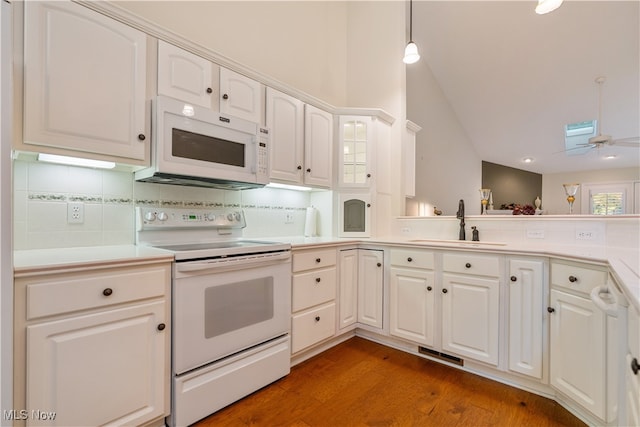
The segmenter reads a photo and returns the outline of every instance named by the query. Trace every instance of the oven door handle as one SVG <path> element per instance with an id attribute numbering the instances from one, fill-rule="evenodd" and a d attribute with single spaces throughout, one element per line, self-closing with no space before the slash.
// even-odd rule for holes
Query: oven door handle
<path id="1" fill-rule="evenodd" d="M 194 262 L 177 263 L 176 267 L 176 271 L 180 273 L 195 272 L 201 272 L 207 270 L 215 272 L 219 272 L 267 266 L 282 263 L 290 260 L 291 256 L 290 251 L 255 256 L 245 257 L 225 258 L 206 261 L 206 260 Z"/>

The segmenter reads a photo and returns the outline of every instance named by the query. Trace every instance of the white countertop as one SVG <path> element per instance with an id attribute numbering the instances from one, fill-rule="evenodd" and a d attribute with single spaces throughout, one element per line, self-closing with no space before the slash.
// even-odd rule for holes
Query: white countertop
<path id="1" fill-rule="evenodd" d="M 140 264 L 156 262 L 171 262 L 174 257 L 172 252 L 144 246 L 128 245 L 118 245 L 116 246 L 103 246 L 45 249 L 23 250 L 14 251 L 14 275 L 19 276 L 77 269 L 83 269 L 120 264 Z"/>
<path id="2" fill-rule="evenodd" d="M 480 242 L 428 239 L 423 240 L 395 238 L 363 239 L 328 237 L 313 237 L 291 236 L 290 237 L 266 238 L 261 240 L 266 240 L 290 243 L 294 249 L 301 249 L 326 246 L 363 244 L 368 245 L 392 245 L 411 246 L 428 248 L 479 251 L 497 253 L 557 257 L 608 265 L 632 305 L 640 312 L 640 250 L 625 248 L 608 248 L 600 246 L 584 246 L 505 243 Z M 64 270 L 93 268 L 115 264 L 136 264 L 171 261 L 173 256 L 172 252 L 144 246 L 123 245 L 117 246 L 82 247 L 70 248 L 25 250 L 14 251 L 14 271 L 16 276 L 35 274 Z"/>
<path id="3" fill-rule="evenodd" d="M 532 244 L 491 242 L 480 242 L 434 239 L 396 238 L 352 239 L 325 237 L 296 237 L 273 239 L 291 243 L 294 249 L 301 249 L 320 246 L 360 244 L 402 246 L 411 246 L 427 248 L 465 250 L 521 255 L 554 257 L 608 265 L 614 277 L 633 306 L 640 312 L 640 249 L 620 248 L 609 248 L 601 246 Z"/>

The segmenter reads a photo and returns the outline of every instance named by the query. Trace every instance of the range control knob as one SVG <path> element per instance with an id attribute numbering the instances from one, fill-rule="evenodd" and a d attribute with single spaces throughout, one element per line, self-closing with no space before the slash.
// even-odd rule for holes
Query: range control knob
<path id="1" fill-rule="evenodd" d="M 156 216 L 158 220 L 160 220 L 162 222 L 166 221 L 168 218 L 168 216 L 166 212 L 159 212 Z"/>
<path id="2" fill-rule="evenodd" d="M 241 219 L 241 214 L 239 212 L 235 212 L 234 215 L 234 217 L 236 221 L 240 221 Z"/>
<path id="3" fill-rule="evenodd" d="M 144 214 L 144 219 L 149 222 L 153 222 L 156 218 L 156 213 L 151 211 L 149 211 Z"/>
<path id="4" fill-rule="evenodd" d="M 205 220 L 210 221 L 215 221 L 216 217 L 217 216 L 213 213 L 207 213 L 205 216 Z"/>
<path id="5" fill-rule="evenodd" d="M 230 212 L 227 216 L 227 220 L 231 222 L 234 220 L 234 215 L 231 213 Z"/>

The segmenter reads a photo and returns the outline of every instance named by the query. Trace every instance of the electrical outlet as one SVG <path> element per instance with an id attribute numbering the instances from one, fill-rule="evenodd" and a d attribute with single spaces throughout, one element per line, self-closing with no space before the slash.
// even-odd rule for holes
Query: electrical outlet
<path id="1" fill-rule="evenodd" d="M 595 232 L 594 231 L 586 230 L 576 230 L 576 240 L 594 240 L 595 236 Z"/>
<path id="2" fill-rule="evenodd" d="M 84 222 L 84 204 L 81 202 L 69 202 L 67 205 L 67 222 L 70 224 L 80 224 Z"/>
<path id="3" fill-rule="evenodd" d="M 289 212 L 285 213 L 285 224 L 290 224 L 294 223 L 294 217 L 293 213 Z"/>
<path id="4" fill-rule="evenodd" d="M 526 230 L 526 237 L 530 239 L 544 239 L 544 230 L 532 229 L 534 230 Z"/>

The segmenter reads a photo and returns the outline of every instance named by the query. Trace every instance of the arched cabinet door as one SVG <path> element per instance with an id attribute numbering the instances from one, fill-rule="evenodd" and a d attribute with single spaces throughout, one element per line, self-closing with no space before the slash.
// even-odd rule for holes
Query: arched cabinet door
<path id="1" fill-rule="evenodd" d="M 371 233 L 371 225 L 372 205 L 371 196 L 367 193 L 361 194 L 339 194 L 340 221 L 339 228 L 339 235 L 345 237 L 370 237 Z"/>
<path id="2" fill-rule="evenodd" d="M 24 101 L 24 146 L 25 150 L 73 155 L 92 158 L 110 156 L 123 163 L 144 164 L 149 159 L 150 124 L 146 89 L 148 36 L 142 32 L 75 3 L 67 2 L 25 2 L 25 46 Z"/>

